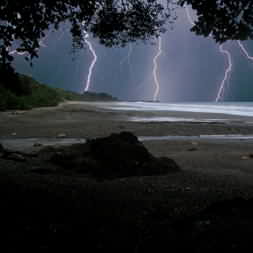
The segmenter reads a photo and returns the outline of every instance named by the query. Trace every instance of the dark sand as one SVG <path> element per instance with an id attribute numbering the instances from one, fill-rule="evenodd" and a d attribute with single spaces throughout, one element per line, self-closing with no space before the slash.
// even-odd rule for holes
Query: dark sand
<path id="1" fill-rule="evenodd" d="M 10 250 L 4 252 L 17 252 L 20 247 L 25 249 L 29 252 L 56 252 L 56 250 L 78 252 L 75 248 L 81 246 L 89 252 L 95 251 L 104 252 L 108 249 L 112 252 L 141 252 L 142 245 L 152 234 L 153 228 L 161 224 L 167 224 L 199 212 L 214 202 L 238 197 L 253 198 L 253 140 L 166 140 L 164 141 L 149 141 L 143 142 L 151 153 L 157 156 L 166 156 L 175 160 L 181 166 L 182 172 L 161 176 L 124 178 L 100 182 L 84 176 L 48 173 L 44 174 L 34 173 L 34 168 L 25 166 L 24 163 L 0 159 L 0 176 L 3 211 L 2 219 L 3 229 L 7 235 L 6 243 Z M 83 138 L 91 138 L 105 136 L 113 132 L 130 131 L 139 136 L 157 136 L 178 135 L 189 136 L 227 134 L 253 135 L 253 119 L 248 117 L 208 114 L 173 112 L 167 113 L 147 112 L 128 112 L 104 110 L 91 103 L 75 104 L 64 104 L 56 108 L 46 108 L 23 112 L 6 112 L 0 113 L 0 137 L 4 139 L 29 138 Z M 161 116 L 199 118 L 225 119 L 228 121 L 213 123 L 155 122 L 129 122 L 127 117 L 146 116 L 155 115 Z M 158 244 L 156 252 L 163 252 Z M 33 151 L 41 147 L 32 147 Z"/>

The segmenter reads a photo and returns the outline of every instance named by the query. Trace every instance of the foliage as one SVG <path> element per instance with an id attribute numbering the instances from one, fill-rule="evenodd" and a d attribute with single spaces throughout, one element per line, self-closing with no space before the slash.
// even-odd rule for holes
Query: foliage
<path id="1" fill-rule="evenodd" d="M 68 0 L 64 1 L 56 0 L 52 1 L 46 0 L 23 0 L 19 1 L 7 0 L 2 0 L 0 3 L 0 60 L 1 68 L 0 72 L 4 71 L 10 73 L 10 64 L 13 59 L 13 50 L 18 53 L 26 53 L 26 59 L 32 63 L 32 59 L 38 56 L 38 50 L 41 45 L 41 41 L 46 35 L 47 31 L 58 30 L 61 24 L 67 23 L 73 38 L 73 43 L 74 49 L 84 47 L 85 41 L 87 34 L 91 34 L 99 39 L 101 43 L 109 47 L 117 45 L 124 46 L 126 43 L 138 40 L 148 40 L 159 36 L 165 29 L 166 24 L 174 21 L 175 17 L 173 10 L 178 6 L 191 5 L 196 12 L 197 18 L 195 25 L 192 29 L 196 34 L 207 36 L 212 35 L 215 40 L 220 43 L 230 40 L 244 40 L 253 38 L 253 0 L 162 0 L 91 0 L 87 1 L 79 0 Z M 13 76 L 5 83 L 16 83 L 12 80 L 17 77 L 13 71 Z"/>
<path id="2" fill-rule="evenodd" d="M 83 47 L 85 38 L 85 31 L 93 34 L 93 36 L 99 38 L 101 43 L 107 46 L 122 45 L 130 41 L 145 40 L 159 35 L 163 26 L 170 14 L 169 8 L 166 8 L 156 0 L 91 0 L 87 1 L 79 0 L 54 1 L 42 0 L 37 1 L 31 0 L 16 1 L 10 0 L 2 0 L 0 3 L 0 61 L 5 65 L 12 61 L 13 57 L 9 52 L 14 48 L 19 52 L 28 52 L 27 60 L 31 60 L 38 55 L 38 49 L 40 46 L 40 40 L 45 37 L 47 30 L 58 29 L 61 23 L 66 22 L 70 24 L 74 47 Z"/>
<path id="3" fill-rule="evenodd" d="M 25 76 L 19 75 L 18 78 L 19 81 L 18 84 L 11 85 L 8 87 L 12 88 L 14 86 L 20 87 L 19 88 L 21 95 L 16 92 L 11 91 L 13 90 L 2 86 L 0 86 L 0 111 L 7 110 L 12 110 L 14 109 L 19 110 L 30 109 L 35 107 L 50 106 L 55 106 L 64 99 L 58 94 L 56 90 L 49 87 L 45 85 L 39 84 L 31 78 Z M 27 90 L 30 90 L 28 95 Z M 25 89 L 22 92 L 21 89 Z"/>
<path id="4" fill-rule="evenodd" d="M 0 85 L 0 111 L 9 110 L 22 110 L 31 109 L 37 107 L 51 106 L 55 106 L 62 102 L 66 100 L 71 101 L 87 101 L 102 100 L 107 101 L 116 99 L 109 95 L 104 93 L 93 93 L 89 92 L 82 94 L 83 95 L 74 92 L 68 91 L 58 88 L 52 88 L 45 85 L 39 83 L 32 78 L 25 75 L 15 74 L 15 83 L 9 83 L 6 85 L 3 81 L 5 76 L 1 76 Z"/>
<path id="5" fill-rule="evenodd" d="M 253 39 L 253 0 L 180 0 L 179 2 L 182 6 L 186 4 L 191 5 L 196 12 L 197 16 L 197 21 L 192 29 L 197 35 L 202 35 L 206 36 L 212 35 L 215 40 L 220 43 L 224 42 L 228 40 L 242 40 Z"/>
<path id="6" fill-rule="evenodd" d="M 117 98 L 113 97 L 110 95 L 106 93 L 102 93 L 86 92 L 82 94 L 79 94 L 71 91 L 67 91 L 63 89 L 57 88 L 56 89 L 55 89 L 57 92 L 64 100 L 73 101 L 108 101 L 117 100 Z"/>

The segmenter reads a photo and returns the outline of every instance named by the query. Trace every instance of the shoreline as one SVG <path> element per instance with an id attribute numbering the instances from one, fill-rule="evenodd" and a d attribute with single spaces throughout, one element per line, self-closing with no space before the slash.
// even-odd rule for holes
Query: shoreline
<path id="1" fill-rule="evenodd" d="M 19 114 L 5 113 L 0 113 L 0 139 L 6 147 L 15 150 L 30 152 L 35 152 L 48 145 L 54 146 L 69 145 L 76 143 L 83 143 L 88 139 L 108 136 L 112 133 L 118 133 L 124 131 L 129 131 L 140 137 L 144 144 L 154 155 L 171 157 L 180 164 L 183 169 L 200 172 L 201 168 L 205 171 L 222 171 L 226 173 L 231 170 L 230 167 L 236 167 L 247 174 L 250 170 L 250 166 L 253 165 L 253 159 L 250 158 L 253 151 L 253 124 L 246 123 L 253 119 L 252 117 L 244 117 L 216 114 L 207 114 L 192 112 L 157 112 L 153 111 L 145 112 L 111 110 L 99 107 L 105 104 L 110 105 L 118 102 L 71 102 L 63 102 L 60 106 L 48 108 L 39 108 Z M 133 116 L 140 117 L 154 117 L 158 116 L 163 116 L 193 118 L 226 118 L 226 122 L 144 122 L 133 122 L 127 120 Z M 237 169 L 233 169 L 234 174 Z M 247 122 L 243 121 L 247 118 Z"/>
<path id="2" fill-rule="evenodd" d="M 124 111 L 101 108 L 104 102 L 66 102 L 56 107 L 44 108 L 39 108 L 28 111 L 17 112 L 13 111 L 9 112 L 0 112 L 0 137 L 8 138 L 12 136 L 22 138 L 52 138 L 62 134 L 70 138 L 94 138 L 108 135 L 113 132 L 130 131 L 139 136 L 188 136 L 211 135 L 234 135 L 238 134 L 245 135 L 249 135 L 253 134 L 253 117 L 246 117 L 218 114 L 187 112 L 161 111 Z M 151 120 L 157 118 L 164 118 L 169 120 L 159 121 Z M 132 118 L 137 118 L 141 121 L 131 121 Z M 117 102 L 105 102 L 109 105 Z M 195 118 L 196 122 L 190 120 Z M 146 120 L 141 119 L 150 119 L 150 121 Z M 175 120 L 179 117 L 179 121 Z M 185 123 L 182 119 L 186 119 Z"/>

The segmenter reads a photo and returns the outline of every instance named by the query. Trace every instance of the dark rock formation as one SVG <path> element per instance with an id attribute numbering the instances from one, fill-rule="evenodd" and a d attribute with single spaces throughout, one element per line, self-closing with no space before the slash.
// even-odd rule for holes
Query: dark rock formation
<path id="1" fill-rule="evenodd" d="M 62 148 L 54 149 L 50 151 L 50 156 L 49 158 L 51 162 L 64 168 L 77 171 L 81 173 L 86 173 L 99 178 L 111 178 L 135 176 L 141 176 L 156 175 L 179 171 L 178 165 L 172 160 L 168 158 L 156 158 L 150 153 L 148 151 L 141 142 L 139 142 L 136 136 L 129 132 L 122 132 L 118 134 L 112 134 L 108 137 L 88 140 L 86 144 L 77 144 Z M 45 150 L 40 151 L 45 154 Z"/>
<path id="2" fill-rule="evenodd" d="M 18 153 L 14 152 L 6 152 L 4 156 L 5 159 L 10 160 L 16 161 L 19 162 L 25 162 L 26 160 L 26 158 L 21 154 L 17 152 Z"/>

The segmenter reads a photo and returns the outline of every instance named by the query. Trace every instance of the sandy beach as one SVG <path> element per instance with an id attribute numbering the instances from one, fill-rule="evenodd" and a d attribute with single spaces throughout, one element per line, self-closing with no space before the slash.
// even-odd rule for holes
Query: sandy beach
<path id="1" fill-rule="evenodd" d="M 65 143 L 67 144 L 83 142 L 87 139 L 107 136 L 113 133 L 117 133 L 123 131 L 130 131 L 143 140 L 144 145 L 155 155 L 172 157 L 182 166 L 183 170 L 213 171 L 217 170 L 217 173 L 238 170 L 238 174 L 243 171 L 250 173 L 251 160 L 247 157 L 253 152 L 253 117 L 246 117 L 231 115 L 208 113 L 161 111 L 139 111 L 117 110 L 110 109 L 112 104 L 117 104 L 117 102 L 66 102 L 57 107 L 44 108 L 40 108 L 29 111 L 12 111 L 0 113 L 0 139 L 4 145 L 13 149 L 23 150 L 25 148 L 35 150 L 34 143 L 39 143 L 47 145 L 51 145 Z M 158 117 L 166 120 L 159 122 L 151 120 Z M 150 119 L 150 121 L 146 120 L 134 121 L 137 119 Z M 223 135 L 228 137 L 222 139 Z M 196 121 L 191 122 L 192 118 Z"/>
<path id="2" fill-rule="evenodd" d="M 0 113 L 0 137 L 13 137 L 17 138 L 40 137 L 56 137 L 60 134 L 64 134 L 70 138 L 93 138 L 107 135 L 113 132 L 130 131 L 139 136 L 189 136 L 231 134 L 251 135 L 253 132 L 253 117 L 208 113 L 181 112 L 169 111 L 149 111 L 119 110 L 111 109 L 113 104 L 117 104 L 117 102 L 107 102 L 103 103 L 95 102 L 68 102 L 56 107 L 34 109 L 30 111 L 13 111 Z M 155 120 L 160 117 L 160 121 Z"/>
<path id="3" fill-rule="evenodd" d="M 47 224 L 51 225 L 60 234 L 58 239 L 54 242 L 52 247 L 59 248 L 59 238 L 68 237 L 77 222 L 78 234 L 81 225 L 87 225 L 92 234 L 89 238 L 88 248 L 94 246 L 94 251 L 100 249 L 109 249 L 113 252 L 144 252 L 144 246 L 138 246 L 138 251 L 133 251 L 137 244 L 143 244 L 150 235 L 141 235 L 140 242 L 136 242 L 139 233 L 138 226 L 146 231 L 151 231 L 159 223 L 167 224 L 199 212 L 217 201 L 227 200 L 241 197 L 248 199 L 253 197 L 253 174 L 252 170 L 253 160 L 253 118 L 244 116 L 187 112 L 177 112 L 113 110 L 101 103 L 66 103 L 54 108 L 43 108 L 22 112 L 0 112 L 0 141 L 4 147 L 22 150 L 22 141 L 24 151 L 29 152 L 35 151 L 50 143 L 54 145 L 67 139 L 80 142 L 86 139 L 106 136 L 112 133 L 117 133 L 123 131 L 129 131 L 140 137 L 172 136 L 176 137 L 185 136 L 185 138 L 175 138 L 144 140 L 144 144 L 153 155 L 172 158 L 181 168 L 181 172 L 160 176 L 124 178 L 101 182 L 78 175 L 63 175 L 48 173 L 42 174 L 34 173 L 34 168 L 25 166 L 22 162 L 0 159 L 2 194 L 5 195 L 6 212 L 10 213 L 9 222 L 18 225 L 23 229 L 23 223 L 18 220 L 26 216 L 27 222 L 31 226 L 27 212 L 35 219 L 35 213 Z M 40 244 L 49 244 L 33 238 L 37 242 L 29 246 L 22 244 L 24 248 L 28 247 L 31 252 Z M 249 136 L 249 138 L 235 138 L 222 139 L 221 135 L 242 136 Z M 152 117 L 168 118 L 172 121 L 149 121 Z M 18 198 L 22 199 L 24 193 L 28 199 L 14 203 Z M 125 238 L 129 232 L 132 236 L 127 243 Z M 36 252 L 51 252 L 52 248 L 49 249 Z M 68 243 L 60 249 L 71 247 Z M 117 237 L 118 243 L 114 243 L 113 237 Z M 50 238 L 52 231 L 45 232 Z M 163 251 L 157 246 L 158 253 Z M 37 236 L 44 236 L 39 231 Z M 61 208 L 63 213 L 58 217 Z M 12 211 L 18 209 L 18 214 Z M 18 239 L 13 235 L 14 241 Z M 29 208 L 24 206 L 29 203 Z M 14 219 L 12 215 L 19 217 Z M 177 122 L 176 118 L 182 119 Z"/>

